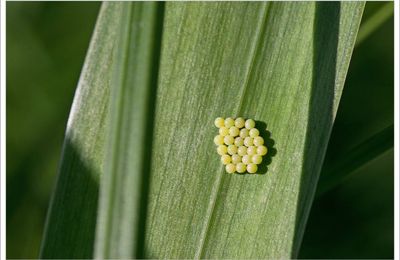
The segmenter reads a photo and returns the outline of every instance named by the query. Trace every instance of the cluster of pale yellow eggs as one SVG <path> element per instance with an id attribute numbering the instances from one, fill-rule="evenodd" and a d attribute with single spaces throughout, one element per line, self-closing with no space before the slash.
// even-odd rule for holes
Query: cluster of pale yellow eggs
<path id="1" fill-rule="evenodd" d="M 255 126 L 255 121 L 251 119 L 246 120 L 240 117 L 235 119 L 231 118 L 225 118 L 217 117 L 214 123 L 217 128 L 219 128 L 219 135 L 215 136 L 214 142 L 217 146 L 217 152 L 221 157 L 221 161 L 225 166 L 226 171 L 229 173 L 243 173 L 246 171 L 249 173 L 256 173 L 258 169 L 257 165 L 261 164 L 263 156 L 267 154 L 267 148 L 264 144 L 264 139 L 259 134 L 259 130 Z"/>

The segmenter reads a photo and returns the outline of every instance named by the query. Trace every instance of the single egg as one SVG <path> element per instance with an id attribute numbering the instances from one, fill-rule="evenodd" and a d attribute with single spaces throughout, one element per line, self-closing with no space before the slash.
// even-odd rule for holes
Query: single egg
<path id="1" fill-rule="evenodd" d="M 221 127 L 219 130 L 219 134 L 223 136 L 229 135 L 229 129 L 226 127 Z"/>
<path id="2" fill-rule="evenodd" d="M 253 141 L 254 145 L 259 146 L 263 145 L 264 143 L 264 139 L 260 136 L 256 136 L 258 137 L 255 137 Z"/>
<path id="3" fill-rule="evenodd" d="M 223 145 L 224 143 L 224 137 L 222 135 L 218 135 L 214 137 L 214 143 L 217 145 Z"/>
<path id="4" fill-rule="evenodd" d="M 257 148 L 255 146 L 251 146 L 247 148 L 247 154 L 251 156 L 257 154 Z"/>
<path id="5" fill-rule="evenodd" d="M 260 145 L 262 146 L 258 146 L 257 149 L 257 154 L 261 155 L 262 156 L 267 154 L 268 150 L 266 146 Z"/>
<path id="6" fill-rule="evenodd" d="M 247 119 L 245 122 L 245 126 L 247 129 L 251 129 L 255 127 L 255 121 L 252 119 Z"/>
<path id="7" fill-rule="evenodd" d="M 225 154 L 221 156 L 221 162 L 225 165 L 229 164 L 230 162 L 231 164 L 232 159 L 231 161 L 231 156 L 230 156 L 226 154 Z"/>
<path id="8" fill-rule="evenodd" d="M 218 154 L 222 156 L 223 155 L 227 153 L 227 146 L 223 145 L 219 145 L 217 149 Z"/>
<path id="9" fill-rule="evenodd" d="M 247 166 L 247 170 L 249 173 L 253 173 L 257 172 L 258 168 L 256 164 L 248 164 Z"/>
<path id="10" fill-rule="evenodd" d="M 253 138 L 250 137 L 246 137 L 244 140 L 244 145 L 248 147 L 252 146 L 253 144 Z"/>
<path id="11" fill-rule="evenodd" d="M 229 128 L 233 126 L 234 126 L 235 122 L 232 118 L 226 118 L 224 122 L 225 126 L 225 127 Z"/>
<path id="12" fill-rule="evenodd" d="M 236 166 L 236 171 L 239 173 L 244 173 L 246 170 L 246 165 L 243 163 L 238 163 Z"/>
<path id="13" fill-rule="evenodd" d="M 230 145 L 234 143 L 234 137 L 230 136 L 231 135 L 226 135 L 224 138 L 224 142 L 226 145 Z"/>
<path id="14" fill-rule="evenodd" d="M 229 134 L 234 137 L 235 137 L 239 135 L 239 129 L 237 127 L 233 126 L 229 128 Z"/>
<path id="15" fill-rule="evenodd" d="M 242 118 L 240 117 L 236 119 L 235 122 L 235 126 L 240 129 L 241 128 L 243 128 L 245 124 L 245 120 Z"/>
<path id="16" fill-rule="evenodd" d="M 225 127 L 224 126 L 224 120 L 225 122 L 224 118 L 220 117 L 219 117 L 215 119 L 214 123 L 217 128 Z"/>
<path id="17" fill-rule="evenodd" d="M 242 157 L 237 154 L 233 154 L 231 158 L 232 159 L 232 163 L 235 164 L 241 163 L 242 159 Z"/>
<path id="18" fill-rule="evenodd" d="M 258 154 L 256 154 L 252 156 L 252 162 L 255 164 L 261 164 L 262 160 L 262 156 Z"/>
<path id="19" fill-rule="evenodd" d="M 232 154 L 236 154 L 238 150 L 237 146 L 233 145 L 229 145 L 227 150 L 229 154 L 234 155 Z"/>
<path id="20" fill-rule="evenodd" d="M 227 164 L 226 167 L 225 166 L 227 172 L 230 173 L 234 173 L 236 171 L 236 167 L 235 165 L 230 163 L 231 164 Z"/>
<path id="21" fill-rule="evenodd" d="M 239 134 L 242 139 L 243 137 L 243 139 L 249 136 L 249 130 L 245 128 L 244 128 L 240 130 L 240 134 Z"/>
<path id="22" fill-rule="evenodd" d="M 237 147 L 243 146 L 244 142 L 243 138 L 239 137 L 236 137 L 234 143 Z"/>
<path id="23" fill-rule="evenodd" d="M 248 164 L 252 163 L 251 158 L 250 156 L 246 154 L 246 156 L 245 154 L 242 158 L 242 162 L 247 165 Z"/>
<path id="24" fill-rule="evenodd" d="M 237 154 L 238 152 L 238 155 L 242 156 L 247 155 L 247 147 L 243 146 L 240 146 L 238 149 Z"/>
<path id="25" fill-rule="evenodd" d="M 259 136 L 259 130 L 255 128 L 251 128 L 253 129 L 250 129 L 249 133 L 250 137 L 254 138 L 258 136 Z"/>

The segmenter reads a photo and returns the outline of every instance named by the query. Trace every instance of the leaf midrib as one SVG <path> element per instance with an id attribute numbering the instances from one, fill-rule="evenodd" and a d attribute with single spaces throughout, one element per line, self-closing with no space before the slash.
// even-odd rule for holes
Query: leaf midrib
<path id="1" fill-rule="evenodd" d="M 123 63 L 124 64 L 123 68 L 124 68 L 121 74 L 122 82 L 121 92 L 119 96 L 124 96 L 126 89 L 125 87 L 127 79 L 127 72 L 129 60 L 129 56 L 131 39 L 132 38 L 130 34 L 133 21 L 132 22 L 133 16 L 133 6 L 130 4 L 129 9 L 128 19 L 129 23 L 126 29 L 126 31 L 128 34 L 125 45 L 126 44 L 124 52 L 126 54 L 125 59 Z M 110 203 L 109 209 L 113 208 L 112 206 L 115 200 L 115 192 L 117 180 L 115 179 L 118 177 L 117 174 L 112 174 L 111 182 L 112 182 L 111 188 L 109 204 Z M 118 110 L 117 123 L 119 126 L 122 119 L 123 110 L 124 106 L 124 99 L 119 97 L 120 103 Z M 109 214 L 111 215 L 107 220 L 107 231 L 108 237 L 111 237 L 112 229 L 112 224 L 114 212 L 112 209 Z M 109 256 L 110 252 L 110 243 L 106 243 L 104 251 L 104 255 Z M 118 154 L 114 152 L 114 157 L 113 161 L 114 161 L 113 167 L 113 172 L 117 172 L 117 164 L 114 163 L 117 162 L 116 156 Z M 116 136 L 117 134 L 116 140 L 120 140 L 119 136 L 120 136 L 121 132 L 117 130 Z M 113 149 L 118 150 L 117 147 Z M 118 143 L 115 145 L 119 145 L 119 141 Z"/>

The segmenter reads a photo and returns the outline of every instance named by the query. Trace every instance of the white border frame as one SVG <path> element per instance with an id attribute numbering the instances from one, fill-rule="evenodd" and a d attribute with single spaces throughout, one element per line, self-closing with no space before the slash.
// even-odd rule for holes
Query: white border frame
<path id="1" fill-rule="evenodd" d="M 399 115 L 400 117 L 399 110 L 399 99 L 400 95 L 399 86 L 399 69 L 400 71 L 399 62 L 399 2 L 394 0 L 394 30 L 395 30 L 394 34 L 395 38 L 394 47 L 394 74 L 395 78 L 394 91 L 395 105 L 394 109 L 395 114 L 394 123 L 395 123 L 394 156 L 395 167 L 394 176 L 395 189 L 394 196 L 395 196 L 394 201 L 394 223 L 394 251 L 394 258 L 399 259 L 399 221 L 399 183 L 400 181 L 399 174 Z"/>
<path id="2" fill-rule="evenodd" d="M 1 31 L 0 38 L 1 42 L 0 55 L 1 62 L 0 67 L 1 74 L 0 79 L 1 86 L 0 93 L 0 138 L 0 168 L 1 172 L 0 177 L 0 202 L 1 206 L 0 213 L 0 246 L 1 244 L 0 253 L 1 259 L 6 259 L 6 222 L 5 218 L 6 206 L 6 127 L 6 56 L 6 28 L 5 24 L 6 20 L 6 0 L 0 0 L 0 19 Z M 399 188 L 400 182 L 399 169 L 399 159 L 400 153 L 399 149 L 400 145 L 399 134 L 400 130 L 399 126 L 400 114 L 400 107 L 399 103 L 400 97 L 400 88 L 399 75 L 400 71 L 399 60 L 400 56 L 399 47 L 399 5 L 400 5 L 398 1 L 394 1 L 394 6 L 395 30 L 394 34 L 395 38 L 394 47 L 395 47 L 394 56 L 395 72 L 394 70 L 395 80 L 394 90 L 395 106 L 395 116 L 394 120 L 395 128 L 394 156 L 395 166 L 394 178 L 395 188 L 394 209 L 395 213 L 394 218 L 394 244 L 394 259 L 400 259 L 400 249 L 399 246 L 400 242 L 399 231 L 399 216 L 400 195 Z"/>
<path id="3" fill-rule="evenodd" d="M 6 19 L 6 4 L 5 0 L 1 0 L 0 5 L 0 17 L 1 33 L 0 37 L 1 43 L 0 53 L 1 63 L 0 67 L 1 73 L 0 79 L 1 83 L 0 100 L 1 113 L 0 116 L 0 125 L 1 129 L 0 134 L 1 138 L 0 143 L 0 153 L 1 157 L 0 160 L 1 178 L 0 182 L 1 184 L 0 192 L 1 206 L 0 215 L 1 223 L 0 230 L 1 234 L 0 239 L 1 244 L 0 255 L 1 259 L 6 259 L 6 221 L 5 217 L 6 207 L 6 137 L 6 126 L 5 128 L 6 122 L 6 75 L 5 71 L 6 65 L 6 40 L 6 29 L 5 25 Z"/>

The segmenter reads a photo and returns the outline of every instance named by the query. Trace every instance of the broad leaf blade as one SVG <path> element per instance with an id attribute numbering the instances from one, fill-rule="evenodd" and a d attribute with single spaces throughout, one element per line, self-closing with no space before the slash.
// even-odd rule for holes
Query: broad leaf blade
<path id="1" fill-rule="evenodd" d="M 304 3 L 255 2 L 251 3 L 167 3 L 159 88 L 157 98 L 149 213 L 146 232 L 146 257 L 189 258 L 195 257 L 216 258 L 268 258 L 295 257 L 299 247 L 342 89 L 363 9 L 363 3 L 348 2 L 316 3 Z M 265 123 L 271 133 L 270 150 L 276 150 L 266 173 L 261 175 L 229 175 L 224 172 L 212 141 L 217 131 L 213 126 L 213 119 L 219 116 L 239 116 L 250 117 Z"/>
<path id="2" fill-rule="evenodd" d="M 189 258 L 196 257 L 219 258 L 239 257 L 268 258 L 296 256 L 315 188 L 363 9 L 363 3 L 300 3 L 256 2 L 219 3 L 168 3 L 164 27 L 162 59 L 155 122 L 148 213 L 146 219 L 144 257 Z M 152 52 L 142 46 L 134 54 L 112 56 L 113 51 L 121 51 L 119 44 L 114 45 L 119 29 L 138 25 L 124 22 L 125 3 L 106 3 L 102 9 L 71 113 L 60 174 L 48 220 L 46 239 L 43 244 L 42 257 L 73 258 L 92 257 L 97 207 L 98 176 L 103 172 L 103 159 L 107 160 L 108 172 L 102 179 L 102 196 L 97 233 L 97 257 L 129 257 L 141 250 L 138 230 L 143 222 L 137 221 L 146 211 L 137 205 L 148 192 L 138 192 L 149 162 L 142 133 L 129 133 L 135 123 L 143 131 L 150 128 L 152 117 L 150 112 L 148 120 L 143 117 L 150 108 L 140 97 L 145 99 L 148 93 L 138 97 L 130 93 L 133 103 L 118 104 L 120 90 L 127 87 L 147 89 L 148 81 L 127 80 L 130 85 L 112 78 L 110 71 L 138 66 L 130 71 L 135 79 L 139 70 L 149 68 L 152 54 L 143 59 L 136 56 Z M 254 118 L 266 124 L 271 135 L 268 141 L 270 150 L 268 170 L 261 175 L 227 175 L 220 164 L 212 140 L 216 132 L 212 123 L 216 116 L 239 116 Z M 114 88 L 112 114 L 118 118 L 111 118 L 109 151 L 112 157 L 104 156 L 105 123 L 107 119 L 108 88 L 111 83 Z M 137 28 L 145 37 L 153 32 Z M 132 42 L 139 43 L 140 39 L 132 38 Z"/>

